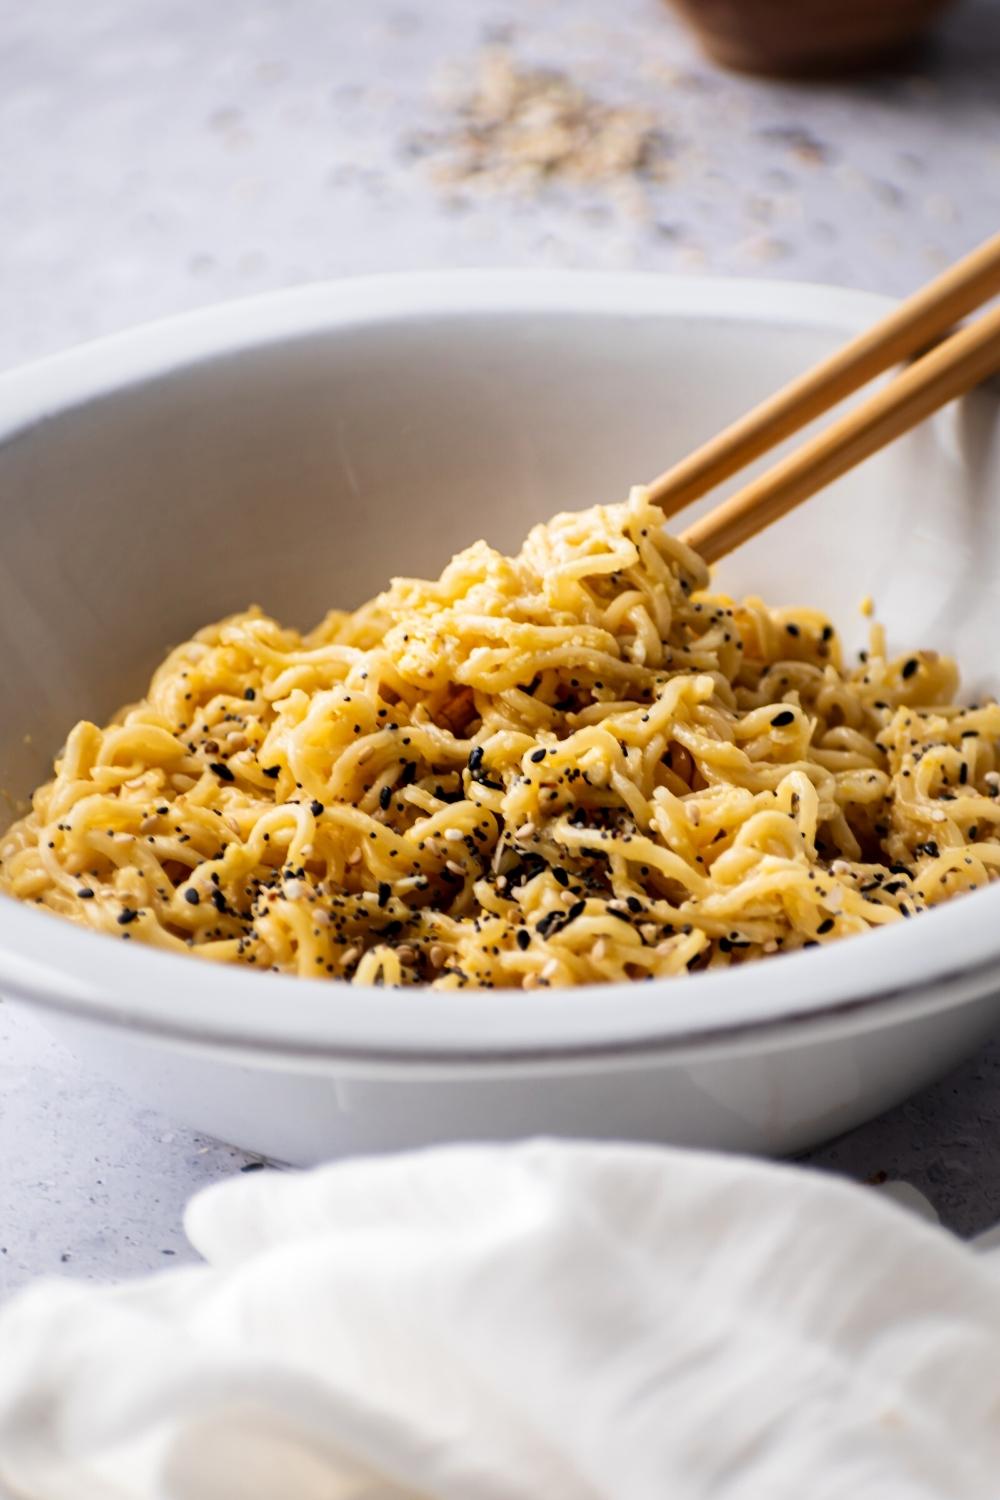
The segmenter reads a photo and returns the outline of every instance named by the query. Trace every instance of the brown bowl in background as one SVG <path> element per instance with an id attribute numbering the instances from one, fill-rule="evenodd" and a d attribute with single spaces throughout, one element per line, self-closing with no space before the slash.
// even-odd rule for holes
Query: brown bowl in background
<path id="1" fill-rule="evenodd" d="M 814 74 L 855 68 L 877 62 L 919 37 L 934 18 L 954 0 L 669 0 L 696 33 L 707 55 L 723 66 L 743 71 L 784 75 Z"/>

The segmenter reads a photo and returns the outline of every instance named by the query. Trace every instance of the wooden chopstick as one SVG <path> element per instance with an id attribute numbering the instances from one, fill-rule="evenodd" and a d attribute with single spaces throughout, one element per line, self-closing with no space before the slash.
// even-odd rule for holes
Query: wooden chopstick
<path id="1" fill-rule="evenodd" d="M 924 350 L 962 318 L 1000 293 L 1000 238 L 997 234 L 899 305 L 884 318 L 809 371 L 799 377 L 652 481 L 648 492 L 668 518 L 892 366 Z"/>
<path id="2" fill-rule="evenodd" d="M 684 531 L 681 538 L 709 562 L 713 562 L 957 396 L 1000 368 L 1000 305 L 964 327 L 900 373 L 885 386 Z"/>

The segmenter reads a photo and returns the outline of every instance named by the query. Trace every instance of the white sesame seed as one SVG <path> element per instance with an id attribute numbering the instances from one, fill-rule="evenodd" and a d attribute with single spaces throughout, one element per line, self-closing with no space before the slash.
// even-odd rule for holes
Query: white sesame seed
<path id="1" fill-rule="evenodd" d="M 449 860 L 445 862 L 445 868 L 457 875 L 464 877 L 466 872 L 462 866 L 453 860 Z"/>
<path id="2" fill-rule="evenodd" d="M 541 977 L 545 979 L 552 979 L 558 974 L 560 967 L 558 960 L 552 958 L 546 962 L 541 971 Z"/>
<path id="3" fill-rule="evenodd" d="M 450 842 L 458 842 L 463 840 L 465 836 L 463 832 L 457 828 L 449 828 L 444 831 L 443 837 Z"/>

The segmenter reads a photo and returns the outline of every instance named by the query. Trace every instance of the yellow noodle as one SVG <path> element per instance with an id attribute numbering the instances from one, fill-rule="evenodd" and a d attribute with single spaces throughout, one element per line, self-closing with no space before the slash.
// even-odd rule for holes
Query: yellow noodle
<path id="1" fill-rule="evenodd" d="M 333 611 L 304 638 L 253 609 L 208 628 L 170 654 L 142 699 L 104 728 L 79 723 L 28 813 L 0 839 L 0 889 L 94 930 L 218 961 L 386 985 L 535 987 L 658 977 L 733 964 L 894 923 L 1000 873 L 999 706 L 958 707 L 955 665 L 927 650 L 888 661 L 878 625 L 865 660 L 849 667 L 830 623 L 814 609 L 781 608 L 709 594 L 703 562 L 666 532 L 641 488 L 624 504 L 559 516 L 532 531 L 517 558 L 504 558 L 481 542 L 454 558 L 436 583 L 402 579 L 353 614 Z"/>

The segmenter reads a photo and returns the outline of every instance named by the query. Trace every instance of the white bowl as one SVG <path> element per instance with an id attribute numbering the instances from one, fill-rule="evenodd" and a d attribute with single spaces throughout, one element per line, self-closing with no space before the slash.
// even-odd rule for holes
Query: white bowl
<path id="1" fill-rule="evenodd" d="M 145 328 L 0 377 L 0 660 L 3 664 L 0 788 L 27 795 L 76 718 L 101 717 L 138 693 L 165 649 L 203 623 L 253 600 L 294 623 L 309 624 L 331 604 L 354 605 L 398 572 L 435 574 L 452 552 L 482 534 L 506 548 L 553 510 L 617 498 L 884 311 L 879 298 L 806 286 L 573 274 L 450 273 L 348 281 L 236 304 Z M 224 969 L 95 936 L 0 898 L 0 990 L 38 1006 L 71 1045 L 165 1111 L 240 1145 L 295 1162 L 443 1139 L 553 1132 L 787 1151 L 837 1133 L 890 1104 L 960 1058 L 992 1028 L 997 1015 L 1000 885 L 883 932 L 741 969 L 650 984 L 558 992 L 389 992 Z M 724 587 L 827 608 L 859 643 L 858 599 L 873 593 L 894 644 L 952 650 L 965 665 L 969 692 L 991 688 L 1000 590 L 1000 429 L 995 391 L 982 390 L 814 500 L 719 570 Z"/>

